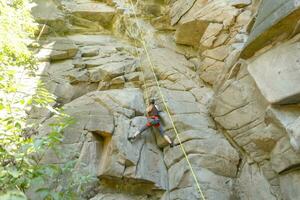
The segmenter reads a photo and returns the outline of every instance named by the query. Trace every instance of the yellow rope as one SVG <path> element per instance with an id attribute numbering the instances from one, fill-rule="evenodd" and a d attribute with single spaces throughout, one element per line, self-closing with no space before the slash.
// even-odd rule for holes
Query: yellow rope
<path id="1" fill-rule="evenodd" d="M 146 84 L 145 77 L 144 73 L 142 68 L 141 68 L 143 83 L 145 89 L 146 101 L 146 105 L 149 101 L 149 97 Z M 140 58 L 141 56 L 138 50 L 136 41 L 134 38 L 135 46 L 136 55 Z M 141 66 L 141 59 L 139 59 L 140 64 Z M 128 33 L 129 33 L 127 30 L 125 31 Z"/>
<path id="2" fill-rule="evenodd" d="M 178 140 L 182 151 L 187 162 L 198 189 L 199 194 L 200 194 L 202 199 L 205 200 L 205 198 L 193 168 L 190 162 L 186 152 L 184 148 L 184 146 L 179 136 L 179 134 L 175 125 L 172 117 L 168 107 L 164 96 L 161 89 L 159 82 L 155 73 L 154 66 L 149 53 L 145 42 L 143 38 L 140 26 L 139 26 L 136 13 L 132 0 L 129 0 L 134 13 L 134 16 L 141 36 L 142 44 L 146 54 L 148 62 L 149 62 L 151 69 L 152 72 L 156 82 L 159 92 L 163 102 L 165 108 L 171 122 L 176 135 L 176 137 Z"/>

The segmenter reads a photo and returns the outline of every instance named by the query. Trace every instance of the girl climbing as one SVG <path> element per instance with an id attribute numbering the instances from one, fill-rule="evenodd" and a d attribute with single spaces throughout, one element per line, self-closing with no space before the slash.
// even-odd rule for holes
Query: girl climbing
<path id="1" fill-rule="evenodd" d="M 155 100 L 153 99 L 151 99 L 149 105 L 146 110 L 147 114 L 147 120 L 148 122 L 132 136 L 128 137 L 128 140 L 132 141 L 140 134 L 144 131 L 151 127 L 154 127 L 159 129 L 160 134 L 170 145 L 170 147 L 173 147 L 174 145 L 173 141 L 167 136 L 169 135 L 165 135 L 162 127 L 161 126 L 159 118 L 159 113 L 157 105 L 155 105 Z"/>

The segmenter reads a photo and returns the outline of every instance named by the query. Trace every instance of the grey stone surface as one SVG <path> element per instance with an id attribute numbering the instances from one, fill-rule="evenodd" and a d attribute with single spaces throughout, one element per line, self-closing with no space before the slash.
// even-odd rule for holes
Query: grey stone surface
<path id="1" fill-rule="evenodd" d="M 60 10 L 59 5 L 56 1 L 52 0 L 33 0 L 32 14 L 38 22 L 42 23 L 46 23 L 47 26 L 45 28 L 43 34 L 44 34 L 50 31 L 46 31 L 49 26 L 51 26 L 52 30 L 51 31 L 53 30 L 58 33 L 59 32 L 66 32 L 67 30 L 67 26 L 66 28 L 67 23 L 65 17 L 66 17 L 64 12 Z"/>
<path id="2" fill-rule="evenodd" d="M 53 152 L 49 151 L 41 160 L 45 163 L 62 164 L 69 160 L 76 160 L 76 173 L 86 172 L 99 179 L 85 186 L 84 198 L 95 200 L 117 199 L 150 200 L 200 199 L 193 177 L 179 145 L 182 142 L 206 199 L 294 199 L 297 195 L 298 173 L 294 173 L 299 163 L 299 153 L 297 153 L 299 117 L 297 106 L 270 106 L 261 91 L 261 87 L 257 80 L 250 75 L 246 66 L 250 61 L 238 60 L 247 40 L 249 31 L 253 23 L 258 1 L 234 0 L 149 1 L 138 1 L 136 7 L 138 22 L 128 4 L 121 0 L 94 1 L 90 0 L 61 1 L 38 1 L 43 4 L 37 6 L 35 12 L 40 15 L 39 22 L 49 22 L 48 33 L 52 36 L 41 40 L 41 51 L 37 58 L 44 63 L 45 69 L 39 74 L 47 87 L 57 98 L 55 106 L 63 107 L 67 113 L 76 119 L 76 123 L 64 130 L 64 139 L 58 147 L 65 153 L 65 157 L 59 157 Z M 270 82 L 281 72 L 278 81 L 267 88 L 274 90 L 273 86 L 290 85 L 289 91 L 296 91 L 297 61 L 295 47 L 280 53 L 276 58 L 284 60 L 279 62 L 271 57 L 265 58 L 267 64 L 257 64 L 259 78 L 264 75 L 263 81 Z M 277 2 L 265 1 L 269 7 L 258 15 L 257 21 L 269 23 L 269 18 L 277 18 L 284 23 L 273 26 L 281 39 L 286 37 L 280 34 L 295 30 L 296 15 L 282 19 L 282 11 L 297 9 L 299 5 L 290 3 L 295 1 Z M 161 110 L 161 121 L 164 131 L 176 144 L 172 149 L 155 128 L 148 129 L 133 142 L 128 142 L 127 137 L 133 134 L 146 123 L 145 111 L 147 96 L 155 99 Z M 179 134 L 177 139 L 169 117 L 165 109 L 148 60 L 139 39 L 143 36 L 168 108 Z M 48 111 L 33 109 L 33 118 L 43 123 L 38 131 L 41 136 L 50 132 L 49 124 L 55 121 Z M 271 42 L 278 39 L 267 30 L 262 33 L 271 37 Z M 265 45 L 256 40 L 252 43 L 259 49 Z M 289 44 L 297 44 L 298 39 L 294 37 Z M 276 51 L 277 47 L 269 46 L 271 52 Z M 269 71 L 259 71 L 269 66 Z M 281 44 L 277 44 L 282 48 L 289 48 Z M 51 11 L 49 19 L 44 18 Z M 284 3 L 279 9 L 278 2 Z M 261 59 L 256 56 L 251 61 Z M 138 24 L 142 29 L 141 33 L 138 29 Z M 285 187 L 292 183 L 294 187 Z M 62 29 L 54 33 L 50 31 Z"/>
<path id="3" fill-rule="evenodd" d="M 268 108 L 266 114 L 267 112 L 267 120 L 274 124 L 282 130 L 283 134 L 283 136 L 288 136 L 289 138 L 290 143 L 295 151 L 299 151 L 299 137 L 298 128 L 300 112 L 300 107 L 297 105 L 286 105 L 282 106 L 273 106 Z"/>
<path id="4" fill-rule="evenodd" d="M 243 51 L 242 56 L 246 58 L 251 56 L 257 51 L 267 45 L 278 37 L 280 36 L 286 38 L 292 34 L 297 27 L 297 24 L 300 16 L 300 12 L 299 7 L 300 5 L 298 0 L 279 0 L 275 1 L 271 0 L 264 0 L 260 6 L 258 13 L 257 19 L 251 31 L 246 47 Z"/>
<path id="5" fill-rule="evenodd" d="M 85 0 L 83 1 L 62 1 L 62 2 L 69 11 L 70 12 L 74 15 L 81 18 L 87 19 L 91 21 L 95 21 L 99 23 L 104 26 L 108 26 L 111 22 L 114 16 L 116 11 L 114 7 L 112 7 L 100 2 L 96 2 L 89 0 Z"/>
<path id="6" fill-rule="evenodd" d="M 196 175 L 199 179 L 200 184 L 204 187 L 206 198 L 217 199 L 229 199 L 232 184 L 231 183 L 231 178 L 219 176 L 204 168 L 198 167 L 201 166 L 198 159 L 193 155 L 189 156 L 191 163 L 194 168 Z M 194 189 L 194 183 L 191 172 L 189 170 L 186 164 L 185 165 L 186 160 L 181 160 L 181 161 L 172 166 L 169 171 L 169 184 L 170 190 L 178 189 L 179 192 L 186 189 L 190 187 Z M 197 199 L 201 198 L 199 193 L 195 194 L 194 192 L 187 196 L 192 199 Z M 183 198 L 182 194 L 176 194 L 179 195 L 179 198 Z M 176 199 L 176 195 L 173 196 L 171 192 L 172 197 Z"/>
<path id="7" fill-rule="evenodd" d="M 294 149 L 295 150 L 299 152 L 300 150 L 300 131 L 299 133 L 300 129 L 300 118 L 299 118 L 291 124 L 288 128 L 289 138 L 290 136 L 290 142 L 292 146 Z"/>
<path id="8" fill-rule="evenodd" d="M 208 132 L 191 130 L 180 134 L 180 138 L 187 154 L 192 154 L 195 158 L 197 157 L 201 167 L 203 167 L 210 170 L 216 174 L 223 176 L 231 177 L 235 177 L 236 173 L 236 167 L 239 161 L 239 157 L 237 153 L 228 143 L 225 139 L 219 136 L 212 132 Z M 175 164 L 180 160 L 184 160 L 184 156 L 178 143 L 178 140 L 175 140 L 177 146 L 172 149 L 167 149 L 165 152 L 165 157 L 164 157 L 167 167 L 170 167 Z M 215 163 L 219 163 L 216 166 Z"/>
<path id="9" fill-rule="evenodd" d="M 231 5 L 235 6 L 236 7 L 240 7 L 238 8 L 243 7 L 244 7 L 251 4 L 252 2 L 252 0 L 231 0 Z"/>
<path id="10" fill-rule="evenodd" d="M 201 38 L 205 32 L 210 22 L 222 23 L 226 28 L 231 24 L 234 18 L 238 13 L 234 7 L 230 6 L 228 2 L 214 1 L 207 2 L 207 1 L 198 0 L 196 1 L 190 1 L 189 0 L 187 4 L 186 1 L 176 1 L 171 8 L 171 20 L 172 24 L 177 23 L 177 27 L 175 35 L 175 39 L 178 44 L 190 45 L 195 47 L 199 46 Z"/>
<path id="11" fill-rule="evenodd" d="M 276 198 L 272 193 L 270 185 L 265 177 L 259 167 L 254 164 L 250 165 L 246 163 L 243 168 L 241 174 L 239 178 L 237 178 L 235 185 L 237 189 L 237 194 L 238 198 L 242 200 L 253 199 L 264 199 L 275 200 Z"/>
<path id="12" fill-rule="evenodd" d="M 280 139 L 272 152 L 271 157 L 271 161 L 272 167 L 275 171 L 279 173 L 289 169 L 289 168 L 299 165 L 300 161 L 299 153 L 295 152 L 292 147 L 289 141 L 288 137 L 283 137 L 285 138 Z"/>
<path id="13" fill-rule="evenodd" d="M 283 196 L 284 199 L 289 200 L 293 200 L 299 198 L 300 194 L 299 187 L 300 187 L 300 183 L 299 181 L 300 175 L 299 170 L 296 170 L 289 173 L 281 175 L 280 178 L 280 183 L 281 189 Z"/>
<path id="14" fill-rule="evenodd" d="M 289 44 L 289 43 L 276 47 L 253 60 L 248 67 L 249 72 L 254 79 L 258 87 L 262 93 L 269 102 L 273 104 L 279 104 L 300 103 L 300 89 L 294 86 L 300 84 L 298 77 L 300 76 L 299 68 L 300 69 L 299 55 L 300 51 L 300 43 L 295 43 Z"/>

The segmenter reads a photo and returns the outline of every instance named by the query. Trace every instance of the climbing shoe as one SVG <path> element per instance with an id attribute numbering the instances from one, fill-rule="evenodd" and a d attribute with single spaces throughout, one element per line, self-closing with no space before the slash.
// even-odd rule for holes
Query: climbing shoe
<path id="1" fill-rule="evenodd" d="M 133 141 L 137 138 L 134 136 L 129 136 L 128 139 L 131 143 Z"/>
<path id="2" fill-rule="evenodd" d="M 173 140 L 170 144 L 170 147 L 173 148 L 174 147 L 174 143 Z"/>

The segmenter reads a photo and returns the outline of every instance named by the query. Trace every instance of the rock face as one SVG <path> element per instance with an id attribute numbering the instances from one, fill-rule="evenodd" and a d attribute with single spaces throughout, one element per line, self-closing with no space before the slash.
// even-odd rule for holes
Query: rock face
<path id="1" fill-rule="evenodd" d="M 78 199 L 99 200 L 129 199 L 138 200 L 201 200 L 190 166 L 186 163 L 188 159 L 206 199 L 213 200 L 254 199 L 297 200 L 299 196 L 299 183 L 300 145 L 299 68 L 299 50 L 298 20 L 299 4 L 296 0 L 272 2 L 266 0 L 261 4 L 255 0 L 218 0 L 138 1 L 135 6 L 137 20 L 131 5 L 122 0 L 110 1 L 77 0 L 73 1 L 62 0 L 52 1 L 37 0 L 32 12 L 40 24 L 47 23 L 47 30 L 41 38 L 39 51 L 35 56 L 40 62 L 40 76 L 49 91 L 56 96 L 55 106 L 59 106 L 77 121 L 64 131 L 64 139 L 58 147 L 66 156 L 61 157 L 50 151 L 43 156 L 42 163 L 61 164 L 74 160 L 76 173 L 92 175 L 97 180 L 86 185 L 86 190 Z M 156 129 L 148 129 L 133 142 L 128 142 L 127 137 L 132 135 L 147 122 L 145 111 L 149 97 L 154 98 L 162 112 L 160 116 L 164 133 L 174 140 L 175 147 L 171 148 Z M 40 135 L 49 134 L 49 125 L 55 120 L 48 111 L 32 108 L 30 118 L 43 124 L 38 131 Z M 41 199 L 30 190 L 28 194 L 33 199 Z M 172 120 L 178 132 L 178 138 L 174 132 Z M 270 46 L 264 39 L 272 41 Z M 254 19 L 258 11 L 257 19 L 254 25 Z"/>
<path id="2" fill-rule="evenodd" d="M 257 19 L 250 34 L 247 44 L 248 47 L 243 50 L 242 56 L 247 57 L 251 56 L 262 47 L 271 43 L 278 38 L 284 39 L 299 31 L 298 28 L 299 24 L 299 19 L 300 15 L 299 8 L 300 5 L 298 0 L 279 0 L 275 2 L 271 0 L 264 0 L 261 4 L 258 14 Z"/>
<path id="3" fill-rule="evenodd" d="M 280 46 L 269 51 L 255 59 L 250 65 L 249 63 L 248 69 L 262 93 L 268 101 L 272 104 L 277 104 L 300 103 L 300 88 L 294 86 L 299 84 L 298 79 L 300 75 L 300 61 L 299 59 L 300 43 L 296 43 L 280 45 Z"/>

